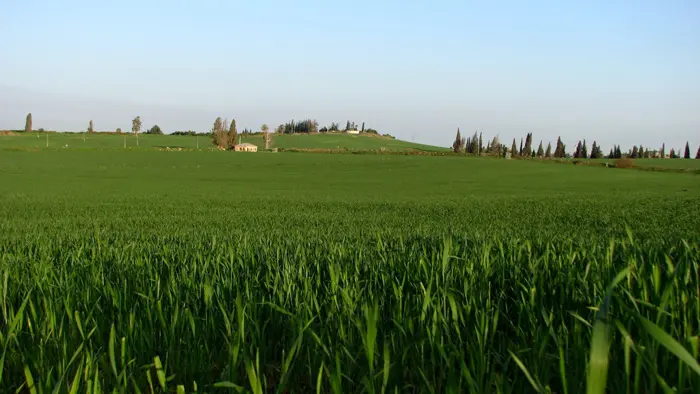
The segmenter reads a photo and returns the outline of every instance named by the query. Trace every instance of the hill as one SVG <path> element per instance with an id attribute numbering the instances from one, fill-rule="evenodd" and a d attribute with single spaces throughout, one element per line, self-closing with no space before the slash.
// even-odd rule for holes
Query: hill
<path id="1" fill-rule="evenodd" d="M 340 133 L 330 133 L 326 134 L 314 134 L 274 135 L 271 147 L 276 148 L 323 149 L 377 150 L 407 151 L 411 150 L 422 151 L 446 151 L 448 148 L 413 143 L 373 134 L 351 135 Z M 131 148 L 137 147 L 137 138 L 131 134 L 124 134 L 120 135 L 104 133 L 47 133 L 33 132 L 29 134 L 21 133 L 0 133 L 0 149 L 41 149 L 47 147 L 47 136 L 49 148 L 89 149 L 118 149 L 126 147 Z M 140 134 L 138 138 L 138 148 L 147 149 L 152 148 L 177 147 L 189 149 L 203 149 L 212 147 L 210 139 L 205 136 L 152 135 Z M 248 142 L 263 147 L 264 143 L 261 135 L 242 135 L 242 142 Z"/>

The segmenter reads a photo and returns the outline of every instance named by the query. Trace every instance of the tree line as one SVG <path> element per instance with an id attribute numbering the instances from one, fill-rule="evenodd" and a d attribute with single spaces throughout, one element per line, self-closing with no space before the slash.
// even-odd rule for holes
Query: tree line
<path id="1" fill-rule="evenodd" d="M 452 147 L 453 152 L 480 155 L 495 155 L 503 157 L 563 158 L 571 157 L 575 159 L 597 159 L 608 158 L 612 159 L 625 158 L 680 158 L 691 159 L 690 145 L 687 141 L 682 154 L 672 149 L 667 157 L 664 143 L 660 150 L 635 145 L 626 152 L 622 151 L 619 145 L 614 145 L 607 156 L 603 152 L 600 146 L 594 140 L 589 152 L 586 140 L 579 140 L 571 156 L 567 153 L 566 146 L 558 136 L 554 152 L 549 141 L 545 149 L 541 140 L 536 150 L 533 146 L 533 138 L 532 133 L 528 133 L 524 140 L 521 137 L 519 147 L 514 137 L 510 148 L 500 143 L 497 135 L 484 147 L 482 132 L 475 132 L 471 137 L 463 138 L 459 127 Z M 700 145 L 695 155 L 695 159 L 700 159 Z"/>
<path id="2" fill-rule="evenodd" d="M 341 123 L 333 122 L 327 126 L 320 127 L 319 123 L 314 119 L 307 119 L 299 121 L 292 120 L 279 125 L 275 130 L 276 133 L 281 134 L 314 133 L 324 133 L 343 132 L 356 131 L 360 133 L 380 134 L 379 132 L 372 128 L 366 128 L 364 122 L 359 125 L 352 121 L 348 120 L 342 130 L 340 124 Z M 388 133 L 384 135 L 391 137 Z"/>
<path id="3" fill-rule="evenodd" d="M 299 121 L 291 120 L 280 125 L 274 130 L 277 134 L 314 133 L 339 132 L 357 131 L 361 133 L 379 134 L 378 131 L 372 128 L 366 128 L 363 121 L 360 126 L 353 121 L 347 120 L 345 128 L 341 129 L 340 123 L 333 122 L 328 126 L 319 127 L 319 123 L 314 119 L 306 119 Z M 213 135 L 218 129 L 219 125 L 216 124 L 210 131 L 201 133 L 193 130 L 181 131 L 175 131 L 170 135 L 204 136 Z M 137 134 L 141 131 L 142 123 L 139 115 L 132 120 L 132 133 Z M 25 125 L 25 132 L 32 132 L 32 114 L 30 113 L 26 116 Z M 144 132 L 147 134 L 164 134 L 162 130 L 157 124 Z M 254 134 L 267 132 L 262 130 L 255 131 L 245 128 L 239 134 Z M 96 132 L 93 120 L 89 120 L 86 132 L 92 133 Z M 117 128 L 115 133 L 122 134 L 121 128 Z M 225 121 L 218 117 L 219 122 Z M 388 134 L 384 134 L 384 136 L 393 137 Z M 225 128 L 231 127 L 227 125 Z"/>

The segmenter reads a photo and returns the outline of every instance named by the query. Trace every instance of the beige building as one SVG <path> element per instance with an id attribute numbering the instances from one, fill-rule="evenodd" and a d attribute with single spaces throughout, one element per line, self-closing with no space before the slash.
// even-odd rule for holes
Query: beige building
<path id="1" fill-rule="evenodd" d="M 234 146 L 234 151 L 239 152 L 257 152 L 258 148 L 256 145 L 249 143 L 242 143 Z"/>

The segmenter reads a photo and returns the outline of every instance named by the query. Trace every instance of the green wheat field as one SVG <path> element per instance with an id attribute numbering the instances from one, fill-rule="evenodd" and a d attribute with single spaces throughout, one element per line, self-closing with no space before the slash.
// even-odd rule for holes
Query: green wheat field
<path id="1" fill-rule="evenodd" d="M 668 173 L 485 158 L 293 153 L 252 153 L 121 149 L 102 149 L 58 148 L 0 149 L 0 392 L 49 393 L 235 392 L 240 393 L 700 393 L 700 176 L 690 173 Z"/>

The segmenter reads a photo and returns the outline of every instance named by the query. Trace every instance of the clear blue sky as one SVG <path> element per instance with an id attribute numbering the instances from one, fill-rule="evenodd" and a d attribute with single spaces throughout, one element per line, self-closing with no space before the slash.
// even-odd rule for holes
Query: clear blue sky
<path id="1" fill-rule="evenodd" d="M 458 125 L 467 134 L 479 129 L 489 136 L 499 134 L 507 142 L 533 131 L 535 142 L 553 140 L 560 134 L 570 150 L 578 139 L 598 140 L 607 149 L 611 143 L 680 146 L 687 140 L 700 145 L 700 0 L 618 1 L 363 1 L 174 1 L 0 0 L 0 128 L 22 128 L 24 115 L 32 111 L 36 127 L 83 130 L 92 117 L 97 129 L 129 128 L 131 118 L 140 113 L 146 126 L 157 123 L 167 131 L 192 128 L 207 131 L 216 115 L 236 119 L 241 127 L 257 128 L 263 122 L 274 126 L 290 118 L 316 117 L 322 124 L 350 119 L 409 140 L 449 146 Z"/>

